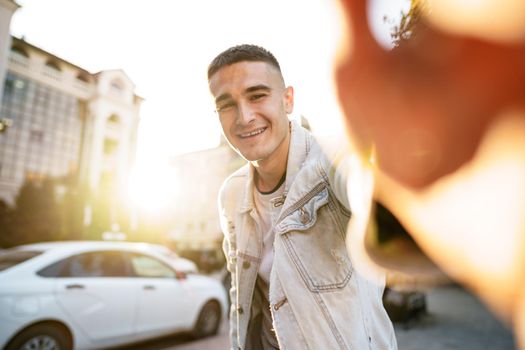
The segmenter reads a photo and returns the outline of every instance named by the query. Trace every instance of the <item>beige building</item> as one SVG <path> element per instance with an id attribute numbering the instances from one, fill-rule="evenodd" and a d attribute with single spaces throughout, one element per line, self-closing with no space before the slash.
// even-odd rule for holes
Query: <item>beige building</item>
<path id="1" fill-rule="evenodd" d="M 177 189 L 176 201 L 172 204 L 171 229 L 169 233 L 169 239 L 174 241 L 178 250 L 213 250 L 222 242 L 222 232 L 220 228 L 217 203 L 218 192 L 224 180 L 246 162 L 232 150 L 226 143 L 222 142 L 220 146 L 216 148 L 181 155 L 174 158 L 172 164 L 179 184 L 184 184 Z"/>
<path id="2" fill-rule="evenodd" d="M 12 16 L 19 7 L 20 6 L 11 0 L 0 0 L 0 82 L 4 82 L 6 71 L 11 41 L 10 32 L 10 25 Z M 0 98 L 3 93 L 3 84 L 0 83 Z"/>
<path id="3" fill-rule="evenodd" d="M 19 189 L 27 178 L 76 176 L 80 182 L 88 184 L 91 189 L 95 189 L 106 178 L 117 184 L 127 183 L 128 172 L 134 160 L 140 106 L 143 99 L 135 94 L 135 86 L 129 77 L 121 70 L 107 70 L 92 74 L 84 69 L 39 48 L 21 39 L 9 36 L 8 20 L 18 6 L 12 1 L 0 0 L 0 50 L 0 71 L 2 98 L 0 112 L 0 119 L 4 127 L 0 134 L 0 199 L 13 204 Z"/>

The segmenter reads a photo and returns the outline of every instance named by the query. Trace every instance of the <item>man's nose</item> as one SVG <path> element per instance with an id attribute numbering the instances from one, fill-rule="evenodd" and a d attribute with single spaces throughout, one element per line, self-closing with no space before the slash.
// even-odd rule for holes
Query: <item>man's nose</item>
<path id="1" fill-rule="evenodd" d="M 238 104 L 238 108 L 237 121 L 236 119 L 237 124 L 242 125 L 246 125 L 250 123 L 255 120 L 255 112 L 248 103 L 240 103 Z"/>

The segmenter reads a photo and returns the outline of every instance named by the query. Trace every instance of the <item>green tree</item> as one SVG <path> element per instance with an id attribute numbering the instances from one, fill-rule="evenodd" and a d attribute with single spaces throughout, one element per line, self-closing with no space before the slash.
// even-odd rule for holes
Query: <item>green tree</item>
<path id="1" fill-rule="evenodd" d="M 391 36 L 394 46 L 398 46 L 410 39 L 415 37 L 417 34 L 416 26 L 420 21 L 422 16 L 425 11 L 428 11 L 428 6 L 424 0 L 410 0 L 410 8 L 407 13 L 401 12 L 401 19 L 399 25 L 395 25 L 392 30 Z"/>
<path id="2" fill-rule="evenodd" d="M 9 247 L 15 245 L 12 243 L 13 239 L 13 232 L 12 232 L 14 224 L 12 223 L 13 219 L 12 208 L 10 208 L 8 204 L 4 201 L 0 199 L 0 247 L 4 248 Z"/>
<path id="3" fill-rule="evenodd" d="M 15 208 L 12 214 L 12 232 L 11 243 L 21 244 L 39 241 L 45 241 L 49 240 L 53 226 L 56 226 L 56 217 L 53 211 L 54 206 L 53 199 L 54 201 L 53 188 L 49 181 L 36 182 L 30 181 L 26 181 L 20 190 L 16 199 Z"/>
<path id="4" fill-rule="evenodd" d="M 0 246 L 5 247 L 35 242 L 76 239 L 81 237 L 82 213 L 82 207 L 83 199 L 82 194 L 77 191 L 73 176 L 55 179 L 46 179 L 39 181 L 26 181 L 21 188 L 16 199 L 14 208 L 10 208 L 4 203 L 0 201 Z"/>

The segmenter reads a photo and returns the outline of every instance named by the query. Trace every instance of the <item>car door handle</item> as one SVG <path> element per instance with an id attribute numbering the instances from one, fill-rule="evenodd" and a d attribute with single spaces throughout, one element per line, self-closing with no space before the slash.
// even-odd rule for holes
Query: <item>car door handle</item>
<path id="1" fill-rule="evenodd" d="M 144 288 L 142 289 L 147 290 L 155 290 L 155 287 L 152 285 L 146 285 L 142 287 Z"/>
<path id="2" fill-rule="evenodd" d="M 66 285 L 66 289 L 83 289 L 85 288 L 84 285 L 80 284 L 69 284 L 71 285 Z"/>

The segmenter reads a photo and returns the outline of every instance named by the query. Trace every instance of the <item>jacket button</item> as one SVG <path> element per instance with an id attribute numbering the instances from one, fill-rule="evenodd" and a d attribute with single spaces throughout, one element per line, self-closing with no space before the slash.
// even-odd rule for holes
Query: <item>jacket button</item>
<path id="1" fill-rule="evenodd" d="M 309 219 L 310 219 L 308 214 L 302 207 L 301 209 L 300 220 L 302 224 L 304 224 L 308 223 Z"/>
<path id="2" fill-rule="evenodd" d="M 242 306 L 238 306 L 237 309 L 237 311 L 239 314 L 243 314 L 243 310 Z"/>
<path id="3" fill-rule="evenodd" d="M 250 268 L 251 264 L 249 261 L 243 261 L 242 267 L 244 268 L 242 269 L 246 269 Z"/>

